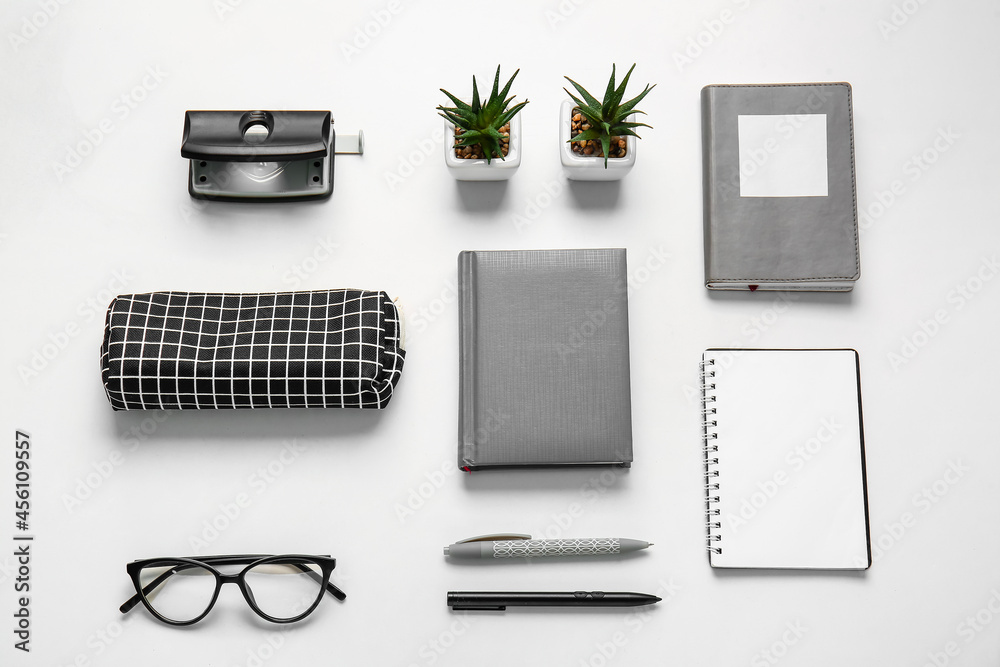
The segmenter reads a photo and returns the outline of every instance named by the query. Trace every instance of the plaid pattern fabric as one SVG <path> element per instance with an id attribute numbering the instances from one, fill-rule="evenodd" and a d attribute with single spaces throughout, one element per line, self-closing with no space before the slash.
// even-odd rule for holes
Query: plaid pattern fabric
<path id="1" fill-rule="evenodd" d="M 385 408 L 401 373 L 405 352 L 401 346 L 399 313 L 385 292 L 345 289 L 261 294 L 161 292 L 117 296 L 109 306 L 102 350 L 102 376 L 108 398 L 114 410 L 155 409 L 220 409 L 310 407 Z"/>

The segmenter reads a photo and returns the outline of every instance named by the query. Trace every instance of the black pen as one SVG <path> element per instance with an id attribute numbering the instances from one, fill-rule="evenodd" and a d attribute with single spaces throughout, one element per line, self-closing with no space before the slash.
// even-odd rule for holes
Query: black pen
<path id="1" fill-rule="evenodd" d="M 651 604 L 661 601 L 659 597 L 643 593 L 625 592 L 581 591 L 569 592 L 487 592 L 453 591 L 447 593 L 447 604 L 453 610 L 487 610 L 504 611 L 507 606 L 556 607 L 633 607 Z"/>

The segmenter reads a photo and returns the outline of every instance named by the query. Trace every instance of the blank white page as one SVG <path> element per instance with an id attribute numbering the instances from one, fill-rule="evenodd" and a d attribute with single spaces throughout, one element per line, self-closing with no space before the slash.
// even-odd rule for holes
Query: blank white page
<path id="1" fill-rule="evenodd" d="M 863 569 L 870 565 L 857 352 L 853 350 L 706 350 L 704 358 L 715 362 L 705 368 L 716 375 L 707 378 L 707 408 L 716 408 L 707 431 L 716 433 L 717 452 L 708 454 L 719 461 L 708 469 L 718 470 L 718 490 L 710 492 L 719 498 L 711 507 L 719 509 L 713 533 L 722 538 L 709 544 L 722 552 L 709 555 L 712 567 L 745 568 Z"/>

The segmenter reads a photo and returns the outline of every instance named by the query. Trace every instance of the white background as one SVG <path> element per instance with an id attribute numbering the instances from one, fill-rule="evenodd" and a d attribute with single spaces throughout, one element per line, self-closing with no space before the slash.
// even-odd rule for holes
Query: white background
<path id="1" fill-rule="evenodd" d="M 4 317 L 0 541 L 14 544 L 12 435 L 17 427 L 32 433 L 34 475 L 31 654 L 13 650 L 13 548 L 0 545 L 0 663 L 22 665 L 440 665 L 773 664 L 760 652 L 773 651 L 783 665 L 996 665 L 1000 653 L 1000 585 L 1000 495 L 996 417 L 998 295 L 997 126 L 1000 13 L 993 2 L 632 2 L 622 1 L 332 3 L 232 1 L 57 3 L 5 1 L 0 20 L 3 83 L 0 246 Z M 623 476 L 594 470 L 462 474 L 455 471 L 457 389 L 456 256 L 464 248 L 628 247 L 635 466 Z M 698 407 L 692 398 L 702 349 L 726 346 L 853 346 L 861 353 L 871 521 L 876 561 L 866 574 L 711 571 L 705 553 Z M 113 293 L 158 290 L 265 291 L 332 287 L 382 288 L 403 302 L 409 317 L 408 358 L 395 397 L 384 413 L 293 411 L 152 415 L 112 412 L 101 388 L 98 358 L 104 309 Z M 863 275 L 850 295 L 709 294 L 703 286 L 700 90 L 707 83 L 841 81 L 853 83 Z M 184 110 L 197 109 L 333 109 L 339 131 L 366 130 L 367 154 L 338 158 L 334 195 L 328 202 L 296 205 L 194 205 L 186 191 L 187 164 L 179 155 Z M 226 587 L 210 618 L 187 630 L 162 626 L 140 608 L 123 617 L 116 609 L 132 592 L 123 565 L 134 558 L 201 552 L 327 552 L 339 558 L 335 579 L 350 595 L 343 605 L 328 597 L 310 620 L 282 633 L 253 616 L 234 587 Z M 613 63 L 637 63 L 632 90 L 655 81 L 635 170 L 619 185 L 568 185 L 558 172 L 556 115 L 566 74 L 600 93 Z M 506 74 L 522 68 L 513 89 L 523 100 L 524 163 L 509 185 L 455 185 L 442 165 L 438 87 L 468 98 L 473 73 L 486 86 L 499 61 Z M 440 548 L 462 537 L 496 531 L 639 538 L 657 543 L 649 552 L 624 560 L 465 566 L 445 563 Z M 669 599 L 644 613 L 533 611 L 460 615 L 446 610 L 445 592 L 456 589 L 661 591 Z M 268 484 L 256 477 L 293 441 L 304 450 Z M 58 166 L 80 144 L 87 155 L 67 173 Z M 251 501 L 230 521 L 223 513 L 242 493 Z"/>

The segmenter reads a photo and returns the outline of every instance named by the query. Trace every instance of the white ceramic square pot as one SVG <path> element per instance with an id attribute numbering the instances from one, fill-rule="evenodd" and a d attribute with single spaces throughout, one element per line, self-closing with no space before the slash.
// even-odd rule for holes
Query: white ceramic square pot
<path id="1" fill-rule="evenodd" d="M 521 140 L 520 133 L 520 112 L 510 120 L 510 137 L 508 154 L 505 159 L 493 158 L 490 163 L 483 159 L 461 159 L 456 157 L 454 148 L 455 126 L 451 123 L 445 120 L 445 163 L 449 171 L 457 181 L 496 181 L 507 180 L 511 178 L 520 165 L 521 160 L 520 147 Z"/>
<path id="2" fill-rule="evenodd" d="M 561 103 L 559 122 L 560 156 L 564 174 L 567 179 L 583 181 L 608 181 L 621 180 L 635 165 L 637 139 L 633 136 L 626 136 L 626 156 L 619 158 L 608 158 L 606 167 L 604 157 L 583 156 L 573 152 L 569 141 L 571 137 L 571 110 L 577 106 L 570 98 Z M 636 114 L 631 114 L 627 120 L 634 123 Z"/>

